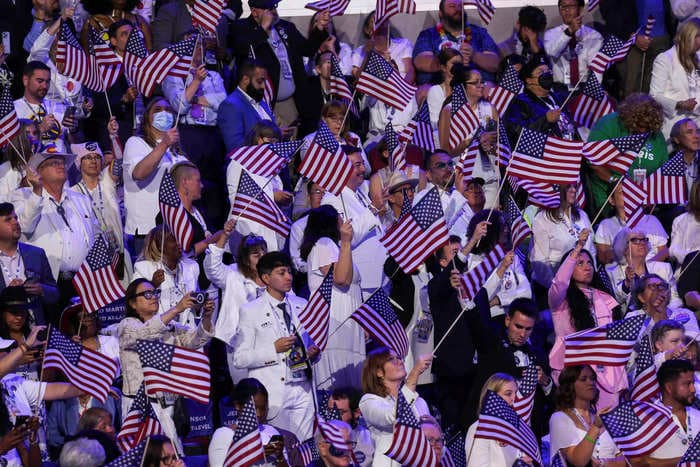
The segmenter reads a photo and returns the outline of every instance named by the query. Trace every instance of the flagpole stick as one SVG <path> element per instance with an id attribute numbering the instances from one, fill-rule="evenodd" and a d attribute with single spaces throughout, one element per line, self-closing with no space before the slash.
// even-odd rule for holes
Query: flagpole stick
<path id="1" fill-rule="evenodd" d="M 564 101 L 559 108 L 560 110 L 564 108 L 566 104 L 573 95 L 576 90 L 583 80 L 587 78 L 590 71 L 587 71 L 587 72 L 583 74 L 584 75 L 580 77 L 578 81 L 574 87 L 570 92 L 567 97 Z"/>
<path id="2" fill-rule="evenodd" d="M 47 332 L 46 336 L 47 336 L 45 343 L 44 341 L 43 351 L 44 355 L 45 355 L 48 344 L 51 329 L 51 325 L 50 323 L 47 327 Z M 41 382 L 43 378 L 44 368 L 45 367 L 43 361 L 39 377 L 39 382 Z"/>
<path id="3" fill-rule="evenodd" d="M 150 436 L 147 436 L 143 454 L 141 459 L 140 466 L 141 467 L 143 467 L 146 454 L 148 450 L 148 448 L 150 441 Z"/>
<path id="4" fill-rule="evenodd" d="M 434 358 L 438 349 L 450 333 L 454 327 L 461 318 L 466 311 L 468 307 L 464 306 L 459 314 L 447 330 L 443 336 L 434 348 L 432 354 Z"/>
<path id="5" fill-rule="evenodd" d="M 160 259 L 161 269 L 164 269 L 163 260 L 164 248 L 165 234 L 165 230 L 166 226 L 164 222 L 162 225 L 161 237 L 160 248 Z"/>
<path id="6" fill-rule="evenodd" d="M 342 122 L 340 126 L 341 133 L 345 123 L 351 106 L 354 101 L 354 100 L 356 93 L 356 89 L 354 89 L 350 100 L 347 106 Z"/>
<path id="7" fill-rule="evenodd" d="M 640 79 L 639 88 L 638 92 L 642 92 L 644 79 L 644 72 L 646 56 L 646 51 L 644 51 L 642 55 L 641 67 L 640 74 Z"/>
<path id="8" fill-rule="evenodd" d="M 606 207 L 608 202 L 614 194 L 615 191 L 625 177 L 623 176 L 622 176 L 615 185 L 597 213 L 594 218 L 590 225 L 593 226 Z"/>
<path id="9" fill-rule="evenodd" d="M 684 268 L 682 268 L 678 275 L 676 279 L 677 280 L 686 272 L 693 262 L 694 261 L 695 261 L 700 254 L 696 252 L 694 256 L 693 257 Z"/>
<path id="10" fill-rule="evenodd" d="M 187 88 L 188 87 L 184 86 L 183 94 L 179 101 L 177 116 L 175 122 L 175 128 L 177 128 L 183 105 L 183 101 L 185 98 Z M 198 46 L 200 42 L 201 34 L 198 33 L 197 36 L 193 50 L 192 56 L 190 61 L 189 70 L 191 70 L 193 66 L 195 54 L 194 51 Z"/>
<path id="11" fill-rule="evenodd" d="M 22 154 L 12 142 L 9 138 L 7 141 L 12 148 L 16 153 L 21 160 L 25 165 L 26 166 L 28 166 L 28 164 Z M 6 135 L 4 134 L 6 133 L 2 132 L 3 135 Z"/>

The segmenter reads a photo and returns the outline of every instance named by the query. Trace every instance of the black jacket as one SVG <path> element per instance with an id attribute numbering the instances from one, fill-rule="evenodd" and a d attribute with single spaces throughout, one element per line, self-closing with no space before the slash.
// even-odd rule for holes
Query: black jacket
<path id="1" fill-rule="evenodd" d="M 632 33 L 642 26 L 639 22 L 637 8 L 635 0 L 601 0 L 599 6 L 601 15 L 604 20 L 604 32 L 615 36 L 624 41 L 628 40 Z M 665 26 L 671 37 L 675 35 L 676 29 L 678 22 L 672 12 L 670 0 L 663 0 L 664 8 L 664 18 Z M 656 18 L 657 22 L 661 19 Z"/>

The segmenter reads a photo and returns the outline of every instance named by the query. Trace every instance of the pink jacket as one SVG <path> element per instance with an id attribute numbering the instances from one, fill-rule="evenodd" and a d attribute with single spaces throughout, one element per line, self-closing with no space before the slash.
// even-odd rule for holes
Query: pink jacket
<path id="1" fill-rule="evenodd" d="M 564 337 L 576 331 L 571 322 L 570 308 L 566 300 L 566 294 L 576 262 L 576 256 L 570 254 L 562 264 L 554 278 L 548 294 L 548 299 L 554 327 L 556 339 L 549 356 L 551 368 L 557 371 L 555 381 L 557 380 L 559 371 L 564 368 Z M 615 367 L 605 367 L 601 368 L 594 366 L 598 379 L 598 384 L 601 390 L 601 399 L 598 406 L 604 408 L 605 392 L 615 394 L 628 387 L 627 378 L 623 366 Z M 598 325 L 603 325 L 612 322 L 612 310 L 619 304 L 613 297 L 594 288 L 593 297 L 594 311 Z"/>

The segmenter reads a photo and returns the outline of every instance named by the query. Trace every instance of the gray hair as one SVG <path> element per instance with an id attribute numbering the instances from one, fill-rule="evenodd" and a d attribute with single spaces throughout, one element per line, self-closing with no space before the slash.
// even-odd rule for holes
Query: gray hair
<path id="1" fill-rule="evenodd" d="M 615 260 L 617 263 L 622 265 L 627 264 L 626 252 L 631 234 L 642 234 L 646 236 L 647 232 L 643 231 L 642 229 L 636 228 L 632 230 L 625 226 L 618 232 L 614 238 L 612 247 Z M 647 247 L 651 249 L 649 242 L 647 242 Z"/>
<path id="2" fill-rule="evenodd" d="M 86 438 L 78 438 L 65 444 L 62 448 L 58 464 L 62 467 L 98 467 L 103 465 L 106 459 L 106 455 L 102 446 L 98 441 Z"/>

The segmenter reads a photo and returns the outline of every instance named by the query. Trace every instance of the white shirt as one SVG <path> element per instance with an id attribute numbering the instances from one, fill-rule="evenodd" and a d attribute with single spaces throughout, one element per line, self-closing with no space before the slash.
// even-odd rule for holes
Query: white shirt
<path id="1" fill-rule="evenodd" d="M 223 467 L 228 451 L 233 439 L 234 434 L 234 430 L 227 426 L 223 426 L 215 430 L 210 440 L 208 449 L 209 467 Z M 275 428 L 267 424 L 258 425 L 263 446 L 268 444 L 273 436 L 280 435 L 279 431 Z M 273 466 L 277 463 L 272 463 L 259 461 L 251 465 L 262 466 Z M 287 458 L 286 449 L 283 454 Z"/>
<path id="2" fill-rule="evenodd" d="M 668 236 L 660 222 L 654 215 L 644 215 L 634 230 L 644 232 L 649 239 L 651 248 L 647 256 L 647 260 L 651 260 L 658 252 L 659 248 L 666 246 L 668 240 Z M 620 232 L 625 225 L 616 215 L 602 220 L 596 230 L 594 242 L 603 245 L 613 246 L 614 239 L 618 232 Z"/>
<path id="3" fill-rule="evenodd" d="M 519 298 L 532 298 L 531 286 L 519 258 L 515 254 L 513 262 L 504 272 L 503 277 L 499 277 L 495 269 L 483 285 L 487 292 L 489 301 L 498 296 L 500 304 L 490 307 L 491 316 L 494 317 L 505 314 L 507 308 L 514 299 Z M 484 255 L 480 255 L 470 254 L 468 261 L 468 271 L 483 262 Z"/>
<path id="4" fill-rule="evenodd" d="M 185 80 L 171 76 L 166 77 L 162 84 L 163 91 L 173 109 L 179 109 L 181 113 L 180 122 L 192 125 L 201 125 L 216 126 L 217 122 L 217 113 L 219 105 L 226 99 L 226 94 L 222 77 L 219 73 L 213 72 L 208 72 L 207 76 L 201 83 L 194 95 L 206 98 L 208 105 L 204 106 L 200 106 L 201 116 L 197 117 L 191 114 L 192 106 L 190 102 L 183 99 L 186 88 L 193 82 L 193 74 L 191 71 Z M 267 119 L 271 119 L 268 115 Z"/>
<path id="5" fill-rule="evenodd" d="M 433 132 L 435 147 L 440 147 L 439 141 L 438 128 L 439 117 L 446 97 L 445 92 L 441 84 L 430 86 L 427 96 L 427 101 L 430 118 L 430 121 Z"/>
<path id="6" fill-rule="evenodd" d="M 19 188 L 22 179 L 25 175 L 24 170 L 20 171 L 13 168 L 9 160 L 0 165 L 0 199 L 5 200 L 11 192 Z"/>
<path id="7" fill-rule="evenodd" d="M 42 137 L 43 144 L 53 143 L 59 152 L 64 153 L 69 152 L 64 140 L 66 131 L 62 124 L 63 119 L 66 108 L 66 104 L 60 101 L 46 98 L 39 104 L 31 104 L 23 97 L 14 101 L 14 106 L 18 119 L 28 119 L 32 121 L 33 117 L 36 121 L 40 121 L 47 116 L 53 114 L 60 127 L 60 132 L 58 138 L 46 138 Z M 45 114 L 45 116 L 39 120 L 38 114 L 42 109 Z"/>
<path id="8" fill-rule="evenodd" d="M 270 120 L 274 121 L 274 117 L 268 113 L 266 109 L 259 102 L 255 100 L 246 93 L 244 89 L 238 87 L 238 88 L 246 99 L 247 99 L 249 103 L 254 109 L 257 113 L 261 120 Z"/>
<path id="9" fill-rule="evenodd" d="M 20 252 L 19 245 L 12 256 L 8 255 L 1 251 L 0 252 L 0 267 L 2 270 L 2 275 L 6 285 L 10 283 L 14 279 L 19 279 L 22 281 L 26 280 L 24 265 Z"/>
<path id="10" fill-rule="evenodd" d="M 687 212 L 675 218 L 672 225 L 671 240 L 669 251 L 670 256 L 676 259 L 680 265 L 682 264 L 687 254 L 700 249 L 700 224 L 691 213 Z"/>
<path id="11" fill-rule="evenodd" d="M 560 411 L 556 411 L 552 416 L 549 423 L 550 431 L 550 455 L 553 457 L 559 450 L 578 445 L 583 439 L 587 432 L 577 426 L 572 418 L 567 413 Z M 603 430 L 597 440 L 591 457 L 598 459 L 611 459 L 616 457 L 619 450 L 612 438 L 607 430 Z"/>
<path id="12" fill-rule="evenodd" d="M 498 441 L 487 439 L 475 438 L 478 422 L 474 422 L 468 429 L 465 440 L 465 452 L 467 457 L 467 465 L 472 466 L 507 467 L 511 467 L 521 456 L 521 452 L 517 449 L 509 445 L 501 446 Z"/>
<path id="13" fill-rule="evenodd" d="M 291 259 L 295 269 L 299 272 L 306 273 L 307 271 L 307 262 L 301 258 L 300 248 L 303 239 L 304 231 L 308 222 L 308 215 L 304 215 L 295 221 L 291 226 L 289 240 L 289 250 Z"/>
<path id="14" fill-rule="evenodd" d="M 45 408 L 43 402 L 45 392 L 47 388 L 47 383 L 28 380 L 14 373 L 9 373 L 0 380 L 2 399 L 8 411 L 10 423 L 15 423 L 17 415 L 28 416 L 33 416 L 38 414 L 42 422 L 46 419 Z M 42 453 L 42 460 L 48 460 L 48 456 L 46 442 L 46 436 L 44 428 L 40 427 L 38 434 L 40 449 Z M 21 460 L 16 450 L 12 450 L 0 458 L 9 461 L 8 466 L 22 466 Z"/>
<path id="15" fill-rule="evenodd" d="M 135 234 L 146 235 L 155 225 L 155 219 L 159 211 L 158 194 L 162 178 L 166 172 L 176 163 L 186 161 L 185 157 L 173 154 L 170 150 L 166 150 L 156 168 L 148 177 L 142 180 L 135 180 L 132 175 L 137 164 L 154 150 L 141 136 L 133 136 L 128 139 L 125 146 L 123 159 L 124 195 L 124 200 L 126 215 L 124 232 L 131 235 Z"/>
<path id="16" fill-rule="evenodd" d="M 675 414 L 672 414 L 672 418 L 678 429 L 674 435 L 670 438 L 660 447 L 649 456 L 654 459 L 666 459 L 682 457 L 685 453 L 693 439 L 697 437 L 700 432 L 700 411 L 690 405 L 686 409 L 686 430 L 683 427 Z M 656 401 L 657 404 L 662 405 L 661 401 Z"/>
<path id="17" fill-rule="evenodd" d="M 411 120 L 417 111 L 418 107 L 415 98 L 410 100 L 407 106 L 402 109 L 396 109 L 370 96 L 364 96 L 362 102 L 362 109 L 369 108 L 369 130 L 367 142 L 373 141 L 377 141 L 383 137 L 387 123 L 391 120 L 394 131 L 398 134 Z"/>
<path id="18" fill-rule="evenodd" d="M 413 45 L 409 40 L 401 38 L 391 38 L 389 48 L 389 52 L 391 59 L 395 62 L 402 77 L 405 77 L 407 72 L 406 66 L 403 59 L 407 58 L 412 60 L 413 52 Z M 352 52 L 352 66 L 359 68 L 362 66 L 365 56 L 365 46 L 359 46 Z"/>
<path id="19" fill-rule="evenodd" d="M 571 56 L 568 45 L 571 38 L 563 32 L 568 28 L 563 24 L 546 31 L 544 35 L 544 45 L 548 55 L 552 61 L 552 71 L 555 82 L 566 84 L 571 90 L 577 83 L 571 83 L 570 74 L 570 62 Z M 574 34 L 577 43 L 575 49 L 577 57 L 579 74 L 579 78 L 583 78 L 592 60 L 602 45 L 603 41 L 603 37 L 595 30 L 583 25 Z"/>

